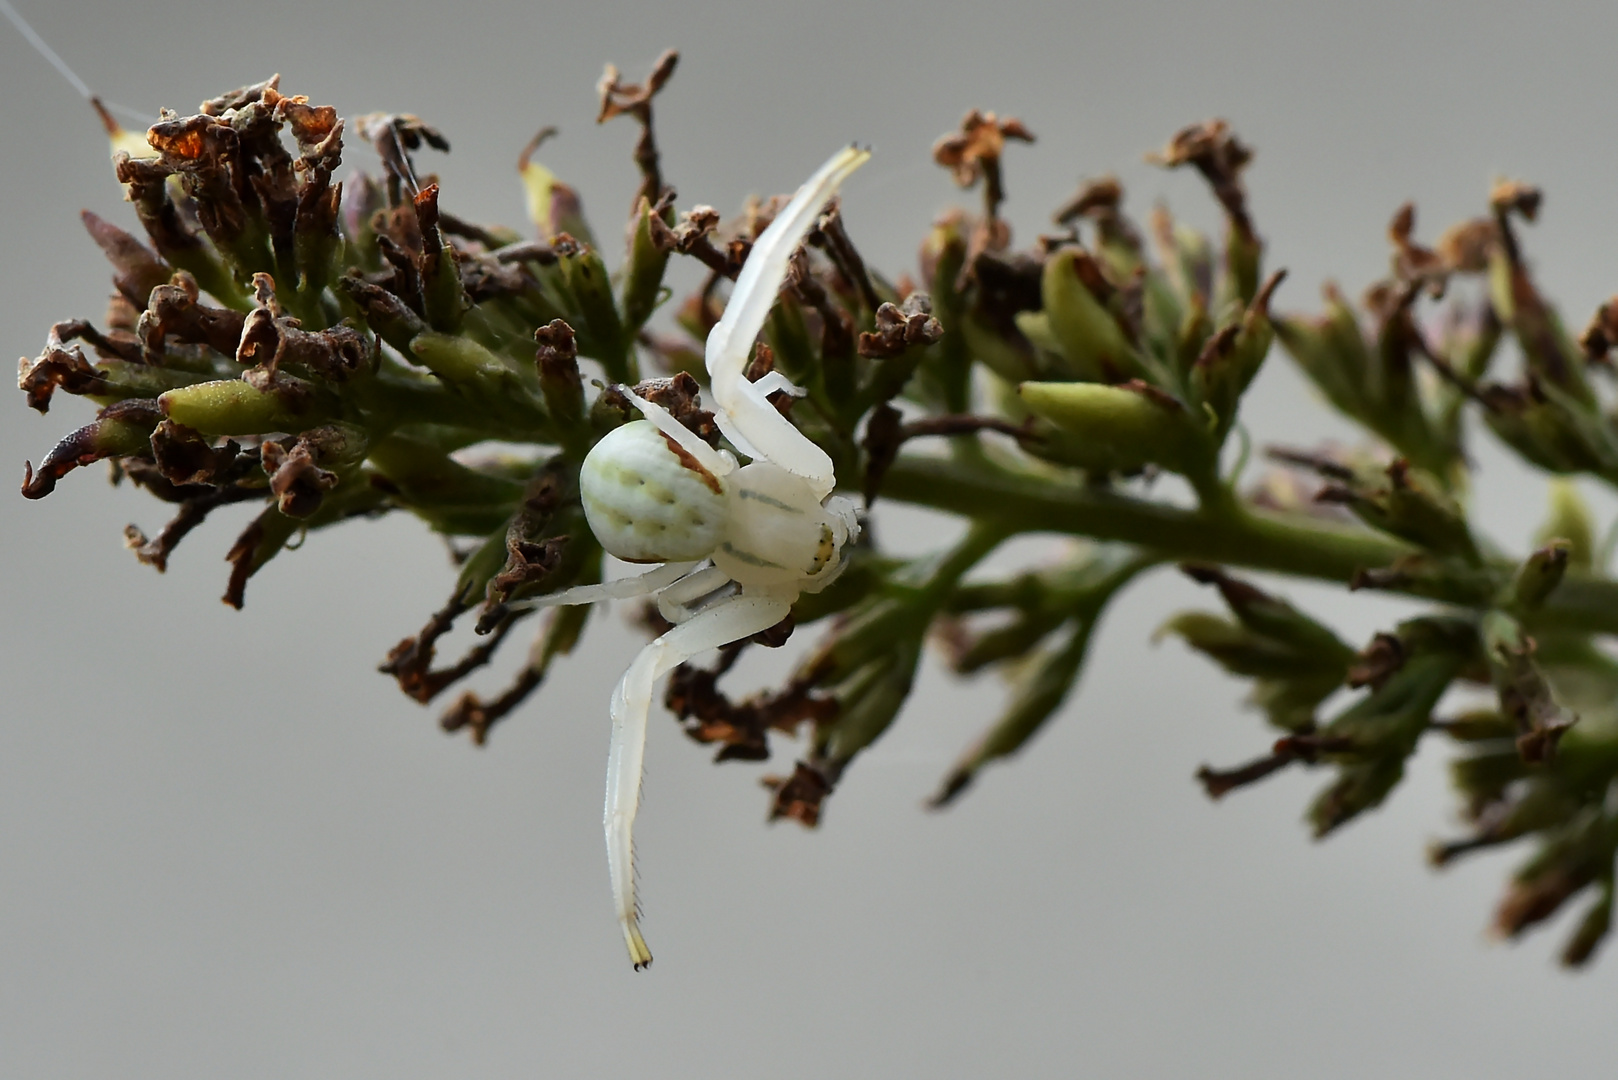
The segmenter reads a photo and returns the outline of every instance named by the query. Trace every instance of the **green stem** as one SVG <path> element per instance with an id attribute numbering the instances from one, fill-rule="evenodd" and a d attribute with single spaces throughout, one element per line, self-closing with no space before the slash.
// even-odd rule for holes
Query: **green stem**
<path id="1" fill-rule="evenodd" d="M 1175 507 L 1109 491 L 1056 482 L 1048 478 L 981 463 L 903 454 L 886 475 L 883 496 L 1001 525 L 1008 532 L 1055 532 L 1141 545 L 1168 559 L 1212 562 L 1348 584 L 1358 570 L 1385 567 L 1416 550 L 1397 540 L 1364 529 L 1330 523 L 1301 514 L 1263 510 L 1235 502 L 1215 512 Z M 1570 573 L 1535 616 L 1533 625 L 1618 634 L 1618 582 Z M 1492 594 L 1475 575 L 1451 581 L 1440 598 L 1464 606 L 1487 607 Z"/>

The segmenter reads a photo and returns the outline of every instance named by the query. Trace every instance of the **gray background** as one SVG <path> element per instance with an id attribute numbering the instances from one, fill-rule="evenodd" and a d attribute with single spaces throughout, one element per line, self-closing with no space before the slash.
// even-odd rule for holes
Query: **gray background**
<path id="1" fill-rule="evenodd" d="M 1513 854 L 1432 874 L 1420 856 L 1425 839 L 1455 829 L 1438 746 L 1425 751 L 1391 805 L 1316 847 L 1296 820 L 1321 776 L 1289 775 L 1212 806 L 1189 777 L 1198 763 L 1241 761 L 1265 742 L 1237 687 L 1177 645 L 1147 646 L 1150 629 L 1173 608 L 1210 599 L 1167 573 L 1137 586 L 1105 624 L 1081 693 L 1023 759 L 995 770 L 950 814 L 927 815 L 918 803 L 999 701 L 993 679 L 961 686 L 933 667 L 899 724 L 849 775 L 818 834 L 764 825 L 757 766 L 715 767 L 665 719 L 654 720 L 639 848 L 654 971 L 632 976 L 611 918 L 599 822 L 609 686 L 636 646 L 618 610 L 599 618 L 581 651 L 484 752 L 449 737 L 371 668 L 442 599 L 452 578 L 439 544 L 404 517 L 318 536 L 255 579 L 242 614 L 219 604 L 237 513 L 190 537 L 163 578 L 120 549 L 120 527 L 162 523 L 156 501 L 106 486 L 97 467 L 38 504 L 0 500 L 0 1075 L 7 1077 L 660 1075 L 1427 1077 L 1605 1074 L 1618 1046 L 1610 1019 L 1618 957 L 1571 977 L 1551 964 L 1567 921 L 1517 947 L 1490 943 L 1482 931 Z M 415 111 L 444 129 L 456 149 L 435 160 L 451 211 L 519 223 L 514 153 L 545 122 L 564 129 L 543 159 L 583 192 L 599 233 L 612 235 L 634 187 L 631 124 L 593 127 L 593 82 L 609 58 L 636 78 L 667 44 L 685 58 L 658 111 L 667 175 L 682 197 L 734 211 L 746 193 L 789 190 L 840 141 L 870 141 L 879 156 L 848 188 L 847 218 L 869 258 L 892 273 L 907 266 L 930 218 L 957 197 L 926 151 L 972 105 L 1021 116 L 1041 142 L 1008 152 L 1009 214 L 1026 242 L 1080 176 L 1117 170 L 1139 215 L 1160 197 L 1205 226 L 1218 220 L 1194 178 L 1156 173 L 1140 159 L 1182 123 L 1223 114 L 1259 152 L 1249 188 L 1273 263 L 1293 269 L 1280 306 L 1309 309 L 1328 273 L 1355 293 L 1385 266 L 1384 222 L 1403 199 L 1418 199 L 1424 236 L 1479 208 L 1496 174 L 1542 182 L 1547 210 L 1528 240 L 1549 290 L 1576 323 L 1615 286 L 1611 53 L 1618 13 L 1610 4 L 1343 4 L 729 3 L 185 3 L 18 3 L 101 93 L 155 113 L 282 71 L 283 89 L 341 109 Z M 129 225 L 94 122 L 69 88 L 10 31 L 0 26 L 1 336 L 14 355 L 35 355 L 53 318 L 101 313 L 108 275 L 74 217 L 85 206 Z M 1278 359 L 1256 390 L 1249 420 L 1259 437 L 1300 441 L 1340 430 Z M 1500 541 L 1518 547 L 1544 504 L 1541 480 L 1484 451 L 1480 508 Z M 89 412 L 71 399 L 41 420 L 14 394 L 0 398 L 0 460 L 13 478 Z M 1287 585 L 1357 639 L 1398 615 L 1398 603 Z M 919 550 L 937 524 L 914 515 L 883 523 L 893 540 Z"/>

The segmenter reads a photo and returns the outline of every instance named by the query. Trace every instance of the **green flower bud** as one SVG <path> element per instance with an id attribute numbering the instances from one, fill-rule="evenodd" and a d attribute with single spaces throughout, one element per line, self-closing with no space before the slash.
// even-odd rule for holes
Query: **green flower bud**
<path id="1" fill-rule="evenodd" d="M 1232 674 L 1269 679 L 1283 679 L 1300 674 L 1314 673 L 1320 670 L 1320 659 L 1312 654 L 1295 649 L 1291 643 L 1261 634 L 1237 622 L 1207 612 L 1187 611 L 1173 616 L 1158 628 L 1153 636 L 1156 641 L 1171 634 L 1180 637 L 1187 645 L 1206 655 Z"/>
<path id="2" fill-rule="evenodd" d="M 1251 305 L 1259 289 L 1263 248 L 1262 242 L 1248 229 L 1240 228 L 1232 221 L 1226 231 L 1224 275 L 1220 292 L 1229 300 L 1235 300 L 1245 306 Z"/>
<path id="3" fill-rule="evenodd" d="M 534 331 L 537 344 L 536 360 L 541 391 L 552 420 L 564 431 L 583 431 L 585 427 L 584 401 L 582 377 L 577 361 L 577 350 L 573 331 L 565 321 L 558 319 Z"/>
<path id="4" fill-rule="evenodd" d="M 1354 313 L 1333 286 L 1325 289 L 1326 315 L 1313 319 L 1283 317 L 1274 321 L 1274 331 L 1283 348 L 1336 408 L 1349 416 L 1363 418 L 1375 407 L 1366 385 L 1367 373 L 1373 370 L 1374 362 Z"/>
<path id="5" fill-rule="evenodd" d="M 1083 440 L 1073 445 L 1086 458 L 1078 463 L 1097 470 L 1133 472 L 1150 463 L 1184 474 L 1194 473 L 1207 464 L 1205 455 L 1212 453 L 1181 402 L 1140 382 L 1115 387 L 1093 383 L 1059 383 L 1023 382 L 1018 390 L 1023 402 L 1033 413 Z"/>
<path id="6" fill-rule="evenodd" d="M 1217 567 L 1184 564 L 1182 571 L 1199 583 L 1216 585 L 1232 612 L 1248 630 L 1286 645 L 1299 655 L 1316 657 L 1322 671 L 1338 672 L 1338 683 L 1356 654 L 1334 632 L 1285 601 L 1225 573 Z"/>
<path id="7" fill-rule="evenodd" d="M 1474 565 L 1481 564 L 1482 557 L 1472 537 L 1464 510 L 1444 492 L 1439 482 L 1424 470 L 1413 468 L 1405 458 L 1395 459 L 1385 472 L 1390 482 L 1386 489 L 1377 490 L 1359 482 L 1329 486 L 1320 495 L 1321 500 L 1344 503 L 1362 520 L 1373 527 L 1413 543 L 1441 556 L 1457 556 Z"/>
<path id="8" fill-rule="evenodd" d="M 998 333 L 979 316 L 968 309 L 961 313 L 958 324 L 959 336 L 966 346 L 969 354 L 996 375 L 1009 382 L 1020 382 L 1035 376 L 1037 364 L 1032 350 L 1027 343 L 1020 341 L 1009 341 Z M 945 342 L 950 340 L 949 326 L 946 322 Z"/>
<path id="9" fill-rule="evenodd" d="M 1599 898 L 1586 912 L 1560 956 L 1562 965 L 1572 968 L 1582 967 L 1587 963 L 1610 932 L 1612 921 L 1614 889 L 1609 877 L 1601 883 Z"/>
<path id="10" fill-rule="evenodd" d="M 367 459 L 395 493 L 395 499 L 441 532 L 456 535 L 486 535 L 504 527 L 523 496 L 524 486 L 521 482 L 469 468 L 423 440 L 394 435 L 373 443 Z"/>
<path id="11" fill-rule="evenodd" d="M 1475 805 L 1483 805 L 1501 798 L 1510 786 L 1527 776 L 1529 768 L 1512 746 L 1508 749 L 1487 749 L 1452 761 L 1449 766 L 1452 785 Z M 1503 717 L 1510 738 L 1516 734 L 1515 722 Z"/>
<path id="12" fill-rule="evenodd" d="M 428 329 L 426 322 L 400 298 L 392 293 L 357 276 L 343 276 L 335 282 L 336 293 L 356 312 L 362 316 L 369 327 L 407 360 L 414 363 L 422 362 L 411 351 L 411 341 Z"/>
<path id="13" fill-rule="evenodd" d="M 961 329 L 965 304 L 959 285 L 967 244 L 959 218 L 954 216 L 935 223 L 919 252 L 924 287 L 931 297 L 935 314 L 944 328 L 944 336 L 937 347 L 931 351 L 921 367 L 918 380 L 926 399 L 938 403 L 946 412 L 959 413 L 968 411 L 971 397 L 971 372 L 973 355 Z"/>
<path id="14" fill-rule="evenodd" d="M 459 329 L 463 317 L 471 304 L 464 290 L 454 249 L 443 237 L 439 228 L 438 184 L 428 184 L 413 200 L 421 234 L 423 250 L 420 262 L 422 297 L 428 322 L 436 331 L 453 332 Z"/>
<path id="15" fill-rule="evenodd" d="M 85 395 L 99 403 L 109 405 L 121 400 L 136 398 L 157 398 L 168 391 L 209 381 L 216 374 L 211 370 L 205 373 L 185 370 L 176 366 L 163 367 L 133 361 L 115 360 L 98 360 L 96 367 L 102 378 L 102 383 Z"/>
<path id="16" fill-rule="evenodd" d="M 1554 540 L 1561 540 L 1566 546 L 1568 565 L 1576 569 L 1587 571 L 1591 569 L 1596 545 L 1594 524 L 1591 514 L 1574 481 L 1563 478 L 1554 478 L 1550 486 L 1550 509 L 1547 518 L 1536 534 L 1536 543 L 1544 545 Z"/>
<path id="17" fill-rule="evenodd" d="M 1051 330 L 1049 318 L 1044 311 L 1019 311 L 1012 318 L 1019 332 L 1034 348 L 1033 364 L 1043 376 L 1054 379 L 1064 379 L 1092 374 L 1081 370 L 1075 365 L 1069 362 L 1060 342 Z"/>
<path id="18" fill-rule="evenodd" d="M 1207 236 L 1183 222 L 1175 221 L 1166 208 L 1160 205 L 1153 210 L 1150 220 L 1150 228 L 1157 253 L 1173 291 L 1181 306 L 1188 311 L 1193 308 L 1206 309 L 1211 301 L 1209 293 L 1213 274 L 1213 259 L 1212 246 Z"/>
<path id="19" fill-rule="evenodd" d="M 979 770 L 992 761 L 1014 754 L 1056 713 L 1070 693 L 1083 665 L 1094 622 L 1086 618 L 1076 624 L 1066 642 L 1030 659 L 1016 682 L 1011 699 L 1001 717 L 954 766 L 929 804 L 934 808 L 945 807 L 968 787 Z"/>
<path id="20" fill-rule="evenodd" d="M 1332 748 L 1325 756 L 1339 762 L 1339 777 L 1312 803 L 1308 816 L 1318 839 L 1382 802 L 1402 778 L 1405 760 L 1413 753 L 1420 738 L 1430 725 L 1431 711 L 1468 660 L 1452 629 L 1441 620 L 1417 619 L 1400 628 L 1405 651 L 1399 666 L 1391 672 L 1368 694 L 1326 725 L 1318 739 Z"/>
<path id="21" fill-rule="evenodd" d="M 1140 357 L 1114 313 L 1095 295 L 1090 282 L 1102 280 L 1099 269 L 1089 255 L 1080 247 L 1065 247 L 1047 257 L 1042 276 L 1043 307 L 1051 333 L 1060 344 L 1064 354 L 1079 372 L 1091 378 L 1138 376 L 1144 371 Z"/>
<path id="22" fill-rule="evenodd" d="M 1366 810 L 1379 806 L 1403 778 L 1404 757 L 1383 757 L 1369 761 L 1346 765 L 1340 768 L 1338 778 L 1317 796 L 1310 806 L 1307 815 L 1316 839 L 1321 839 Z"/>
<path id="23" fill-rule="evenodd" d="M 1387 470 L 1391 485 L 1386 498 L 1387 530 L 1441 554 L 1456 554 L 1474 563 L 1481 561 L 1481 556 L 1471 535 L 1465 511 L 1443 491 L 1442 485 L 1425 470 L 1403 467 L 1397 459 Z"/>
<path id="24" fill-rule="evenodd" d="M 209 381 L 167 391 L 157 399 L 166 418 L 209 436 L 235 436 L 300 431 L 332 417 L 334 411 L 327 395 L 306 382 L 282 374 L 277 376 L 269 389 L 261 389 L 242 379 Z"/>
<path id="25" fill-rule="evenodd" d="M 836 721 L 817 736 L 817 754 L 840 768 L 884 733 L 894 720 L 907 698 L 914 680 L 921 649 L 919 638 L 903 639 L 884 659 L 867 667 L 864 678 L 857 679 L 846 693 L 837 693 L 843 707 Z"/>
<path id="26" fill-rule="evenodd" d="M 1514 723 L 1495 709 L 1469 711 L 1444 723 L 1443 727 L 1444 733 L 1459 742 L 1483 742 L 1513 738 L 1517 734 Z"/>
<path id="27" fill-rule="evenodd" d="M 573 323 L 575 331 L 588 331 L 580 346 L 580 351 L 601 361 L 609 379 L 615 382 L 634 383 L 638 378 L 630 345 L 619 317 L 610 279 L 605 265 L 594 247 L 590 245 L 557 241 L 558 269 L 583 319 L 583 326 Z"/>
<path id="28" fill-rule="evenodd" d="M 1474 381 L 1482 379 L 1487 373 L 1502 336 L 1502 326 L 1492 307 L 1485 306 L 1482 315 L 1477 321 L 1477 325 L 1467 328 L 1453 340 L 1446 343 L 1452 364 L 1459 373 Z"/>
<path id="29" fill-rule="evenodd" d="M 1318 675 L 1297 674 L 1283 679 L 1257 679 L 1248 696 L 1248 703 L 1264 712 L 1269 723 L 1282 731 L 1301 733 L 1313 730 L 1316 722 L 1316 711 L 1320 704 L 1343 685 L 1343 678 L 1340 672 L 1324 672 Z"/>
<path id="30" fill-rule="evenodd" d="M 1497 435 L 1533 463 L 1555 473 L 1592 472 L 1609 477 L 1618 475 L 1618 440 L 1601 414 L 1547 382 L 1534 382 L 1525 388 L 1484 387 L 1485 421 Z"/>
<path id="31" fill-rule="evenodd" d="M 1519 567 L 1507 591 L 1507 605 L 1517 612 L 1528 612 L 1538 608 L 1562 581 L 1568 565 L 1571 547 L 1566 540 L 1554 540 L 1530 555 Z"/>
<path id="32" fill-rule="evenodd" d="M 498 356 L 468 337 L 428 331 L 413 338 L 410 343 L 411 353 L 448 385 L 489 406 L 491 419 L 499 418 L 515 425 L 538 429 L 545 424 L 544 410 L 522 377 Z"/>
<path id="33" fill-rule="evenodd" d="M 635 334 L 666 296 L 662 281 L 670 253 L 655 244 L 650 220 L 654 212 L 648 200 L 642 196 L 637 205 L 634 216 L 634 226 L 622 280 L 622 300 L 623 322 L 628 334 Z"/>
<path id="34" fill-rule="evenodd" d="M 1274 337 L 1268 309 L 1270 297 L 1285 275 L 1285 271 L 1279 271 L 1268 280 L 1238 324 L 1232 325 L 1209 340 L 1191 369 L 1190 375 L 1196 398 L 1213 411 L 1217 419 L 1216 436 L 1221 442 L 1234 424 L 1240 400 L 1266 358 Z"/>
<path id="35" fill-rule="evenodd" d="M 549 169 L 532 159 L 532 153 L 546 136 L 554 133 L 554 129 L 545 129 L 528 145 L 519 161 L 519 170 L 525 191 L 527 212 L 530 221 L 534 223 L 543 239 L 552 240 L 563 233 L 589 244 L 594 244 L 593 235 L 582 211 L 582 204 L 576 190 L 560 181 Z"/>
<path id="36" fill-rule="evenodd" d="M 1036 610 L 1022 612 L 1010 622 L 980 634 L 953 658 L 952 667 L 958 674 L 972 674 L 991 664 L 1027 655 L 1047 636 L 1054 631 L 1065 621 L 1066 613 L 1059 611 Z"/>
<path id="37" fill-rule="evenodd" d="M 1501 321 L 1511 329 L 1521 348 L 1530 374 L 1553 385 L 1584 405 L 1594 406 L 1596 398 L 1584 375 L 1585 362 L 1581 352 L 1553 309 L 1542 299 L 1525 269 L 1505 245 L 1500 245 L 1491 253 L 1489 275 L 1490 299 Z"/>
<path id="38" fill-rule="evenodd" d="M 1142 278 L 1142 335 L 1147 350 L 1153 355 L 1178 359 L 1179 338 L 1190 308 L 1182 306 L 1167 276 L 1157 268 L 1147 267 Z M 1182 373 L 1185 369 L 1183 365 L 1175 364 L 1176 373 Z"/>
<path id="39" fill-rule="evenodd" d="M 1532 763 L 1550 760 L 1562 735 L 1579 719 L 1556 701 L 1551 687 L 1534 658 L 1535 646 L 1515 618 L 1502 611 L 1492 610 L 1485 614 L 1480 624 L 1485 654 L 1491 669 L 1502 712 L 1517 724 L 1517 747 L 1524 760 Z"/>
<path id="40" fill-rule="evenodd" d="M 61 439 L 46 456 L 36 473 L 31 464 L 25 465 L 25 478 L 20 492 L 27 498 L 38 500 L 53 491 L 57 481 L 69 471 L 108 457 L 142 454 L 148 451 L 152 433 L 162 418 L 162 413 L 155 403 L 145 399 L 130 399 L 110 405 L 99 413 L 96 420 Z"/>

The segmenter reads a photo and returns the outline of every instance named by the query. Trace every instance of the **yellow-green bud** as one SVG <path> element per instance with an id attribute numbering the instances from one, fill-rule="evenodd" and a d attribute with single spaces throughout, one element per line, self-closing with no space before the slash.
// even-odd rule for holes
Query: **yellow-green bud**
<path id="1" fill-rule="evenodd" d="M 1575 569 L 1588 570 L 1592 567 L 1595 548 L 1595 526 L 1588 507 L 1579 492 L 1576 482 L 1570 479 L 1557 478 L 1552 480 L 1550 487 L 1550 509 L 1547 518 L 1536 533 L 1536 542 L 1542 545 L 1559 539 L 1566 545 L 1568 564 Z"/>
<path id="2" fill-rule="evenodd" d="M 1207 447 L 1189 413 L 1179 401 L 1139 383 L 1115 387 L 1093 383 L 1059 383 L 1023 382 L 1018 391 L 1028 410 L 1080 438 L 1076 444 L 1089 461 L 1075 462 L 1094 469 L 1130 472 L 1152 463 L 1181 474 L 1194 471 Z"/>
<path id="3" fill-rule="evenodd" d="M 1047 259 L 1042 276 L 1043 307 L 1052 333 L 1070 362 L 1082 373 L 1090 377 L 1134 376 L 1142 371 L 1140 358 L 1113 312 L 1099 300 L 1084 278 L 1098 276 L 1099 269 L 1089 255 L 1079 247 L 1059 249 Z"/>
<path id="4" fill-rule="evenodd" d="M 643 325 L 666 295 L 662 282 L 670 253 L 654 244 L 651 220 L 654 212 L 648 200 L 642 196 L 636 208 L 635 225 L 623 274 L 622 287 L 623 320 L 631 335 Z"/>
<path id="5" fill-rule="evenodd" d="M 1556 539 L 1534 552 L 1520 565 L 1509 587 L 1508 600 L 1515 611 L 1527 612 L 1538 608 L 1563 580 L 1569 561 L 1571 547 L 1566 540 Z"/>
<path id="6" fill-rule="evenodd" d="M 205 435 L 236 436 L 303 430 L 327 418 L 328 412 L 311 386 L 285 375 L 278 375 L 276 387 L 264 391 L 241 379 L 209 381 L 167 391 L 157 401 L 168 419 Z"/>
<path id="7" fill-rule="evenodd" d="M 558 243 L 559 269 L 582 317 L 588 339 L 581 340 L 581 352 L 601 360 L 609 379 L 618 382 L 632 383 L 638 381 L 622 324 L 619 317 L 608 272 L 599 254 L 592 245 Z M 575 323 L 575 331 L 582 329 Z"/>

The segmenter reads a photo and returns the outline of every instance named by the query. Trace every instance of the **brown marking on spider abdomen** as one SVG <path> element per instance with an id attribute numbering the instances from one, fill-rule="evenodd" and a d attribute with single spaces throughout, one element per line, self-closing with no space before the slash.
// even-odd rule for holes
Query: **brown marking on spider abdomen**
<path id="1" fill-rule="evenodd" d="M 680 445 L 676 440 L 665 433 L 660 432 L 670 450 L 677 458 L 683 467 L 697 474 L 715 494 L 723 494 L 723 489 L 719 479 L 702 465 L 697 459 Z"/>

